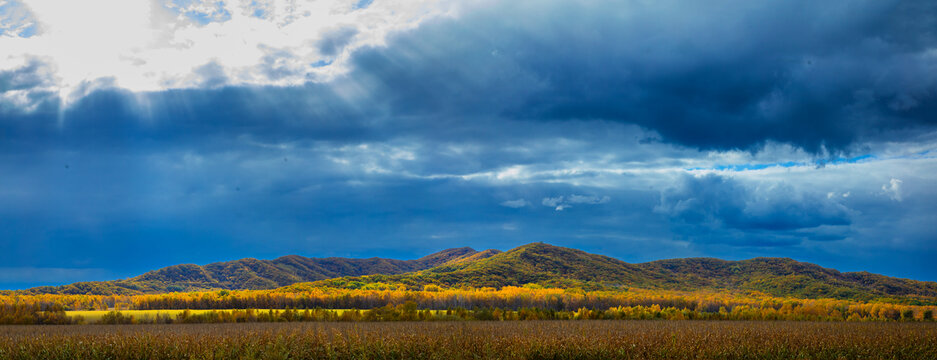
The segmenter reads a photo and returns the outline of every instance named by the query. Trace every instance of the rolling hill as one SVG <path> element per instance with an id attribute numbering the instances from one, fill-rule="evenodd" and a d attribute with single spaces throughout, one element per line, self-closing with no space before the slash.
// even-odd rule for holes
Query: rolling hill
<path id="1" fill-rule="evenodd" d="M 495 253 L 479 252 L 467 247 L 444 250 L 415 260 L 402 260 L 379 258 L 370 258 L 362 259 L 333 257 L 325 258 L 311 258 L 294 255 L 290 255 L 271 260 L 261 260 L 250 258 L 204 265 L 184 264 L 171 266 L 148 272 L 129 279 L 93 282 L 82 282 L 60 286 L 46 286 L 22 290 L 27 293 L 76 294 L 130 294 L 219 289 L 271 289 L 297 283 L 347 276 L 356 276 L 372 274 L 397 274 L 416 271 L 470 258 L 474 259 L 483 258 Z"/>
<path id="2" fill-rule="evenodd" d="M 575 287 L 592 290 L 637 288 L 692 291 L 696 290 L 760 292 L 771 295 L 804 298 L 835 298 L 867 301 L 874 299 L 897 298 L 937 301 L 937 283 L 895 278 L 867 273 L 847 273 L 785 258 L 760 258 L 738 261 L 731 261 L 709 258 L 694 258 L 663 260 L 637 264 L 631 264 L 609 257 L 541 243 L 532 243 L 476 261 L 450 263 L 416 272 L 394 275 L 377 275 L 339 278 L 289 286 L 282 290 L 287 291 L 319 286 L 347 287 L 376 282 L 404 284 L 416 288 L 430 283 L 447 287 L 483 287 L 520 286 L 533 283 L 543 286 L 560 287 Z"/>
<path id="3" fill-rule="evenodd" d="M 771 295 L 804 298 L 832 298 L 858 300 L 889 299 L 937 302 L 937 283 L 895 278 L 863 272 L 843 272 L 785 258 L 759 258 L 737 261 L 703 258 L 670 259 L 637 264 L 631 264 L 609 257 L 541 243 L 533 243 L 502 252 L 496 250 L 476 251 L 468 247 L 445 250 L 416 260 L 324 258 L 309 258 L 292 255 L 270 260 L 245 259 L 204 265 L 177 265 L 149 272 L 131 279 L 101 282 L 79 283 L 55 287 L 43 287 L 24 290 L 29 293 L 72 293 L 125 294 L 208 289 L 275 289 L 279 291 L 300 291 L 318 287 L 361 288 L 373 284 L 395 284 L 418 290 L 429 284 L 451 287 L 496 287 L 529 285 L 596 290 L 624 290 L 634 288 L 692 291 L 701 290 L 727 292 L 759 292 Z"/>

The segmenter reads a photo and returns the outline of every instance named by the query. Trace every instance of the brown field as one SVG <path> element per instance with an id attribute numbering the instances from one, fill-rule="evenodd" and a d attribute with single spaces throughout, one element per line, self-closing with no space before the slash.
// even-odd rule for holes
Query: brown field
<path id="1" fill-rule="evenodd" d="M 417 358 L 440 359 L 491 358 L 528 359 L 557 358 L 606 358 L 639 359 L 670 358 L 723 359 L 937 359 L 937 323 L 868 322 L 864 323 L 717 321 L 595 321 L 464 322 L 276 323 L 225 324 L 23 326 L 0 326 L 0 359 L 220 359 Z"/>

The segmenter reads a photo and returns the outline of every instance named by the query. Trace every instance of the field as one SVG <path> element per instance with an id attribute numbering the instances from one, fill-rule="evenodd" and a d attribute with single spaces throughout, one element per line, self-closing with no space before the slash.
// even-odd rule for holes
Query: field
<path id="1" fill-rule="evenodd" d="M 186 310 L 177 310 L 121 310 L 120 314 L 124 316 L 131 316 L 141 321 L 146 322 L 153 320 L 158 316 L 176 318 Z M 81 317 L 85 323 L 91 324 L 99 322 L 109 313 L 113 312 L 109 310 L 80 310 L 78 311 L 66 311 L 65 314 L 69 317 Z M 200 315 L 212 312 L 229 312 L 236 311 L 231 309 L 210 310 L 200 309 L 195 310 L 188 310 L 191 315 Z M 271 309 L 255 309 L 256 312 L 270 312 L 268 311 L 279 312 L 283 310 Z M 339 315 L 346 310 L 340 309 L 333 309 L 328 310 Z"/>
<path id="2" fill-rule="evenodd" d="M 120 358 L 143 359 L 209 359 L 230 358 L 251 359 L 382 358 L 396 359 L 411 358 L 444 359 L 489 358 L 608 358 L 635 359 L 672 358 L 721 359 L 757 358 L 762 359 L 937 359 L 937 323 L 866 322 L 860 323 L 836 322 L 682 321 L 592 321 L 465 322 L 293 323 L 134 325 L 0 326 L 0 359 L 109 359 Z"/>
<path id="3" fill-rule="evenodd" d="M 133 316 L 138 319 L 151 319 L 157 316 L 169 316 L 173 318 L 186 310 L 124 310 L 120 313 L 126 316 Z M 98 323 L 107 314 L 112 311 L 102 310 L 89 310 L 85 311 L 65 311 L 66 315 L 70 317 L 81 317 L 86 323 Z M 190 310 L 190 313 L 197 315 L 207 312 L 211 310 Z M 222 312 L 227 310 L 218 310 Z"/>
<path id="4" fill-rule="evenodd" d="M 292 309 L 227 309 L 165 310 L 84 310 L 60 312 L 68 321 L 51 324 L 126 324 L 183 323 L 224 323 L 247 322 L 283 322 L 306 321 L 396 321 L 465 320 L 474 319 L 487 312 L 464 310 L 455 312 L 447 310 L 437 310 L 407 311 L 401 307 L 383 307 L 375 309 L 362 311 L 354 309 Z"/>

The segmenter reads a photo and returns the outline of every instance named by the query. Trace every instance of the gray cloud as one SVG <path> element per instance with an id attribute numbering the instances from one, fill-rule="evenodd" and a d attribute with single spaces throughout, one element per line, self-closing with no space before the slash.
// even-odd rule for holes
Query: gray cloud
<path id="1" fill-rule="evenodd" d="M 602 197 L 591 195 L 579 195 L 573 194 L 568 197 L 568 202 L 574 204 L 602 204 L 607 203 L 612 199 L 608 196 L 602 196 Z"/>
<path id="2" fill-rule="evenodd" d="M 323 34 L 323 38 L 318 41 L 316 45 L 320 53 L 325 56 L 333 57 L 339 54 L 353 39 L 358 33 L 358 29 L 353 26 L 344 26 L 332 30 Z"/>
<path id="3" fill-rule="evenodd" d="M 615 6 L 514 2 L 469 13 L 457 22 L 431 23 L 390 40 L 389 46 L 359 51 L 352 60 L 357 71 L 353 75 L 376 89 L 372 101 L 386 104 L 396 113 L 413 115 L 451 113 L 549 119 L 609 119 L 637 124 L 658 132 L 668 141 L 708 149 L 756 148 L 768 140 L 790 143 L 813 152 L 840 151 L 850 148 L 855 142 L 903 136 L 901 130 L 922 128 L 932 132 L 937 118 L 936 80 L 930 53 L 934 37 L 910 31 L 924 23 L 937 27 L 934 7 L 922 3 L 866 1 L 847 5 L 836 2 L 786 2 L 756 7 L 735 1 L 690 5 L 664 1 L 646 7 L 631 3 Z M 533 12 L 540 15 L 507 22 L 505 14 Z M 590 26 L 554 26 L 561 18 Z"/>
<path id="4" fill-rule="evenodd" d="M 898 201 L 902 201 L 902 191 L 901 187 L 902 181 L 899 179 L 891 178 L 888 184 L 882 185 L 882 191 L 893 200 Z"/>
<path id="5" fill-rule="evenodd" d="M 151 108 L 174 107 L 185 98 L 184 110 L 146 115 L 161 118 L 159 130 L 168 135 L 178 122 L 204 129 L 216 121 L 218 133 L 252 123 L 257 136 L 279 136 L 277 140 L 329 136 L 320 126 L 341 127 L 362 134 L 370 129 L 470 136 L 473 123 L 500 121 L 604 120 L 638 125 L 658 134 L 663 141 L 703 149 L 759 149 L 767 142 L 788 143 L 819 155 L 861 149 L 868 143 L 911 140 L 920 134 L 937 131 L 937 80 L 929 51 L 936 45 L 932 36 L 912 31 L 921 28 L 937 28 L 935 10 L 924 2 L 864 1 L 846 6 L 836 2 L 778 2 L 756 8 L 737 1 L 693 5 L 664 1 L 646 7 L 633 3 L 611 6 L 522 1 L 468 9 L 462 17 L 437 19 L 391 37 L 386 46 L 359 49 L 350 55 L 351 72 L 331 82 L 291 88 L 258 87 L 243 89 L 172 91 L 142 95 Z M 272 80 L 296 73 L 292 51 L 267 49 L 262 72 Z M 357 32 L 352 26 L 337 29 L 317 45 L 322 52 L 336 53 Z M 216 65 L 202 68 L 205 88 L 224 85 Z M 527 14 L 535 9 L 540 16 L 509 22 L 507 14 Z M 563 20 L 589 26 L 554 26 Z M 90 100 L 73 104 L 72 109 L 84 109 Z M 134 102 L 140 96 L 128 97 L 122 102 Z M 289 126 L 265 126 L 271 121 Z"/>
<path id="6" fill-rule="evenodd" d="M 602 197 L 591 195 L 581 195 L 574 194 L 566 196 L 548 197 L 542 199 L 542 205 L 554 208 L 555 211 L 561 211 L 573 207 L 572 204 L 581 204 L 594 205 L 607 203 L 612 199 L 608 196 L 602 196 Z"/>
<path id="7" fill-rule="evenodd" d="M 198 77 L 197 82 L 201 88 L 215 88 L 223 86 L 228 82 L 228 78 L 224 71 L 224 68 L 216 62 L 210 62 L 193 70 L 193 74 Z"/>
<path id="8" fill-rule="evenodd" d="M 17 114 L 30 113 L 40 110 L 56 109 L 59 101 L 58 94 L 50 90 L 50 86 L 54 83 L 53 66 L 38 58 L 27 58 L 22 66 L 11 70 L 0 71 L 0 128 L 5 124 L 3 114 Z"/>
<path id="9" fill-rule="evenodd" d="M 38 59 L 33 58 L 27 60 L 26 64 L 16 69 L 3 71 L 0 71 L 0 92 L 5 92 L 19 90 L 27 90 L 39 87 L 46 87 L 52 85 L 52 72 L 49 64 L 43 62 Z"/>
<path id="10" fill-rule="evenodd" d="M 826 226 L 849 226 L 852 222 L 849 209 L 829 197 L 800 192 L 785 183 L 765 184 L 755 187 L 745 185 L 731 178 L 711 174 L 697 177 L 686 175 L 676 187 L 662 191 L 660 203 L 654 211 L 667 215 L 677 224 L 686 227 L 684 231 L 688 237 L 698 232 L 725 231 L 725 237 L 732 233 L 728 230 L 738 230 L 765 237 L 787 238 L 794 235 L 797 241 L 810 237 L 796 232 Z M 844 239 L 843 228 L 839 234 L 831 234 L 828 229 L 813 239 Z M 750 241 L 742 241 L 743 245 L 757 243 Z"/>

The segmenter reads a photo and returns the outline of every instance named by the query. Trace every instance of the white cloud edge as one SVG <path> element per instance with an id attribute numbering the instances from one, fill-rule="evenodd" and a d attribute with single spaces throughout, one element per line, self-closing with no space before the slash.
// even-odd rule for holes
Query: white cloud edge
<path id="1" fill-rule="evenodd" d="M 287 4 L 283 1 L 268 1 L 273 9 L 264 19 L 250 16 L 251 2 L 232 0 L 195 2 L 183 10 L 208 11 L 202 5 L 220 3 L 230 19 L 199 24 L 178 13 L 169 0 L 89 0 L 78 2 L 51 0 L 27 0 L 22 3 L 42 30 L 30 37 L 0 36 L 0 48 L 4 49 L 5 56 L 0 56 L 0 71 L 15 70 L 31 59 L 39 59 L 55 70 L 49 77 L 51 88 L 66 100 L 80 86 L 111 77 L 115 86 L 132 91 L 157 91 L 169 89 L 201 87 L 202 80 L 195 70 L 207 64 L 218 63 L 229 85 L 262 85 L 285 86 L 301 85 L 309 81 L 326 81 L 348 70 L 345 62 L 351 50 L 365 46 L 383 46 L 387 34 L 415 27 L 428 18 L 454 15 L 457 10 L 454 2 L 441 0 L 388 0 L 375 2 L 363 9 L 354 9 L 355 0 L 328 0 Z M 357 36 L 335 56 L 320 55 L 315 44 L 331 31 L 343 26 L 356 28 Z M 272 51 L 277 51 L 276 65 L 285 70 L 285 76 L 273 77 L 264 73 L 265 57 Z M 317 66 L 324 61 L 328 66 Z"/>

